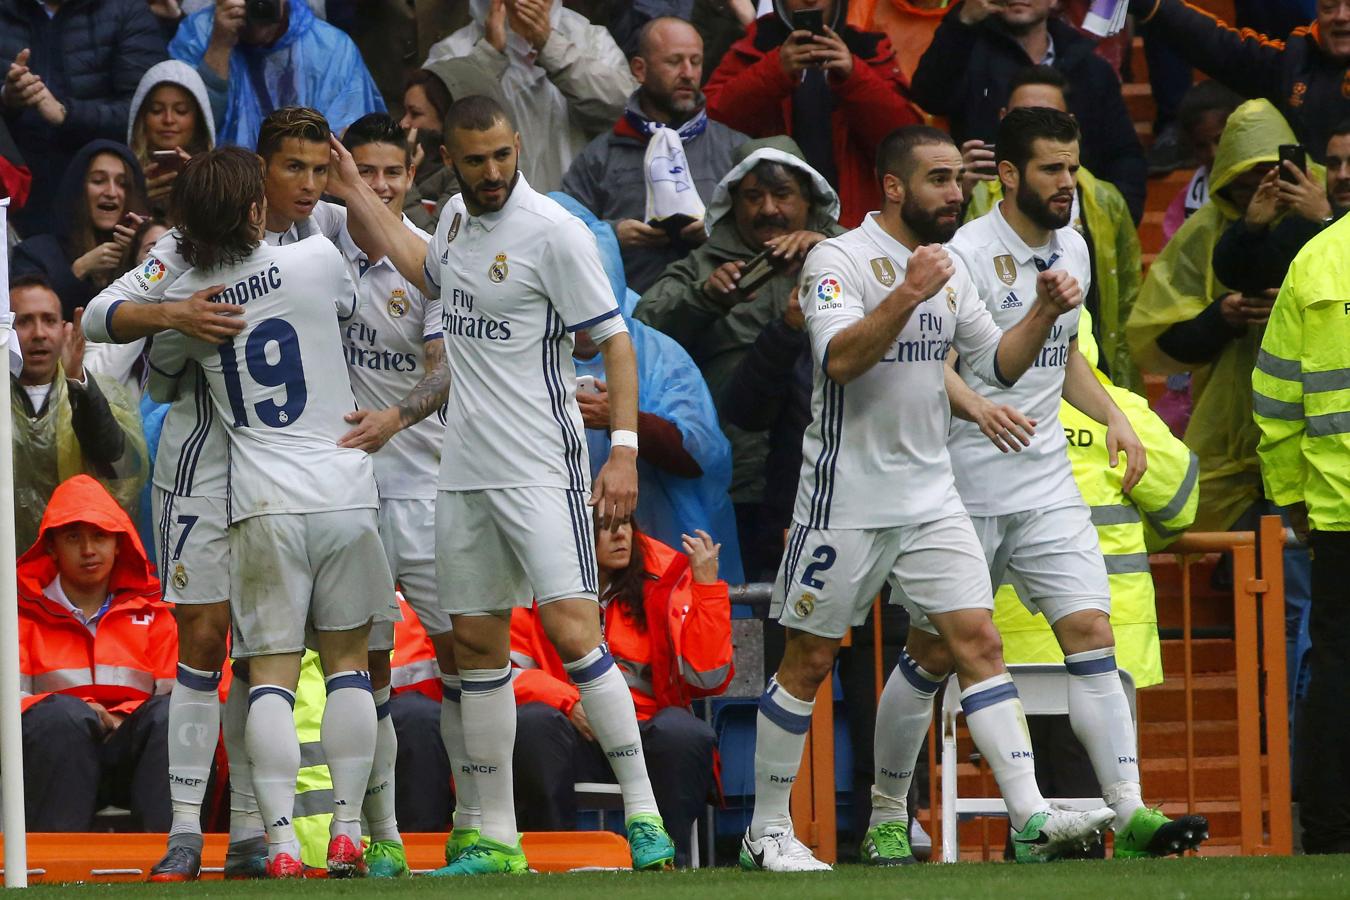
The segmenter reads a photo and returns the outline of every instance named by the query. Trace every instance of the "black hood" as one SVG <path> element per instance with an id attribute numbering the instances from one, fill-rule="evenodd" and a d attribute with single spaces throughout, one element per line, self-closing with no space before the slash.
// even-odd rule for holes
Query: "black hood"
<path id="1" fill-rule="evenodd" d="M 878 46 L 885 35 L 860 31 L 847 24 L 848 15 L 848 0 L 835 0 L 833 20 L 827 23 L 830 28 L 839 34 L 853 54 L 865 60 L 870 60 L 876 56 Z M 758 51 L 766 53 L 776 47 L 781 46 L 793 30 L 791 26 L 792 16 L 787 10 L 784 0 L 774 0 L 774 11 L 757 19 L 754 45 Z"/>
<path id="2" fill-rule="evenodd" d="M 132 177 L 136 192 L 140 197 L 145 197 L 145 186 L 144 175 L 134 154 L 127 145 L 111 140 L 100 139 L 89 142 L 74 155 L 64 173 L 54 202 L 55 222 L 54 231 L 64 244 L 69 237 L 69 230 L 76 219 L 75 213 L 79 204 L 84 202 L 84 186 L 86 173 L 92 159 L 103 152 L 116 155 L 125 162 Z"/>

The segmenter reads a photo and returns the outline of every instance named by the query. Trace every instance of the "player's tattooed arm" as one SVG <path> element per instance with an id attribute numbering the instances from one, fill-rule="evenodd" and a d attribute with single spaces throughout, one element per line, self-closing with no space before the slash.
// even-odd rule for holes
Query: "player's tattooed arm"
<path id="1" fill-rule="evenodd" d="M 398 405 L 381 410 L 358 409 L 344 416 L 345 421 L 354 427 L 337 442 L 340 447 L 364 450 L 368 453 L 375 453 L 400 431 L 421 421 L 443 405 L 448 398 L 450 375 L 446 360 L 444 343 L 439 338 L 424 342 L 424 375 Z"/>
<path id="2" fill-rule="evenodd" d="M 409 427 L 424 419 L 446 403 L 450 387 L 450 373 L 447 362 L 444 342 L 439 338 L 424 342 L 424 375 L 400 404 L 398 408 L 403 429 Z"/>

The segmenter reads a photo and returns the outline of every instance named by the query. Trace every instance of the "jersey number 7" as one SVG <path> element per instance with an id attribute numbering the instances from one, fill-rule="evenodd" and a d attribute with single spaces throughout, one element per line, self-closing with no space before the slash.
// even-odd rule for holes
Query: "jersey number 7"
<path id="1" fill-rule="evenodd" d="M 283 319 L 268 319 L 259 323 L 245 341 L 244 360 L 248 376 L 254 383 L 263 388 L 285 387 L 284 403 L 268 398 L 253 403 L 253 411 L 260 423 L 273 428 L 284 428 L 298 420 L 307 403 L 307 390 L 298 337 L 292 325 Z M 222 369 L 235 427 L 248 427 L 250 423 L 244 397 L 235 345 L 231 342 L 219 347 Z M 271 344 L 276 346 L 277 362 L 268 361 L 268 351 Z"/>

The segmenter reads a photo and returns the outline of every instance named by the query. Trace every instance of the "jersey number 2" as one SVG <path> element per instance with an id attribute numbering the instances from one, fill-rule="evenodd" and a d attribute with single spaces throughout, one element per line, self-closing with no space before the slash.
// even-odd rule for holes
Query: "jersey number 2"
<path id="1" fill-rule="evenodd" d="M 837 556 L 835 549 L 828 545 L 821 545 L 812 552 L 812 558 L 816 561 L 807 566 L 801 579 L 801 583 L 805 586 L 819 590 L 824 588 L 824 583 L 815 576 L 830 569 L 835 563 Z"/>
<path id="2" fill-rule="evenodd" d="M 284 428 L 297 420 L 304 410 L 307 400 L 307 390 L 297 333 L 289 323 L 282 319 L 269 319 L 260 323 L 249 336 L 244 346 L 245 364 L 249 377 L 261 387 L 285 387 L 284 403 L 268 398 L 253 404 L 253 411 L 262 424 L 275 428 Z M 244 399 L 236 351 L 233 342 L 220 346 L 221 364 L 235 427 L 246 427 L 250 424 Z M 273 343 L 276 347 L 277 359 L 275 363 L 268 360 L 267 350 Z"/>

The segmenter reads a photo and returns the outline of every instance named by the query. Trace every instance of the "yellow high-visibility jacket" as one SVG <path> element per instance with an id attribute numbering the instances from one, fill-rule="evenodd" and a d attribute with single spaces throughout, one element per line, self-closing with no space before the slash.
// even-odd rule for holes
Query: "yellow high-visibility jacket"
<path id="1" fill-rule="evenodd" d="M 1106 445 L 1106 428 L 1064 401 L 1059 416 L 1068 440 L 1068 453 L 1077 485 L 1091 511 L 1108 572 L 1118 667 L 1129 672 L 1138 688 L 1163 682 L 1154 588 L 1147 553 L 1162 548 L 1193 523 L 1198 505 L 1199 460 L 1169 429 L 1138 395 L 1113 385 L 1098 371 L 1098 379 L 1128 418 L 1147 450 L 1148 470 L 1129 495 L 1122 491 L 1124 458 L 1112 469 Z M 994 620 L 1003 637 L 1005 660 L 1010 663 L 1062 662 L 1064 656 L 1044 616 L 1029 614 L 1010 585 L 1003 585 L 997 593 Z M 1090 323 L 1080 323 L 1079 348 L 1095 367 L 1097 350 L 1092 342 Z"/>
<path id="2" fill-rule="evenodd" d="M 1350 531 L 1350 256 L 1350 223 L 1344 218 L 1305 244 L 1290 267 L 1267 324 L 1252 379 L 1254 420 L 1262 432 L 1257 450 L 1268 498 L 1281 506 L 1305 501 L 1313 529 L 1329 531 Z"/>
<path id="3" fill-rule="evenodd" d="M 294 715 L 301 753 L 301 762 L 297 780 L 293 820 L 293 825 L 301 845 L 303 863 L 309 867 L 325 868 L 334 800 L 331 779 L 320 742 L 320 728 L 326 700 L 326 686 L 318 655 L 308 650 L 303 658 L 297 691 Z"/>

